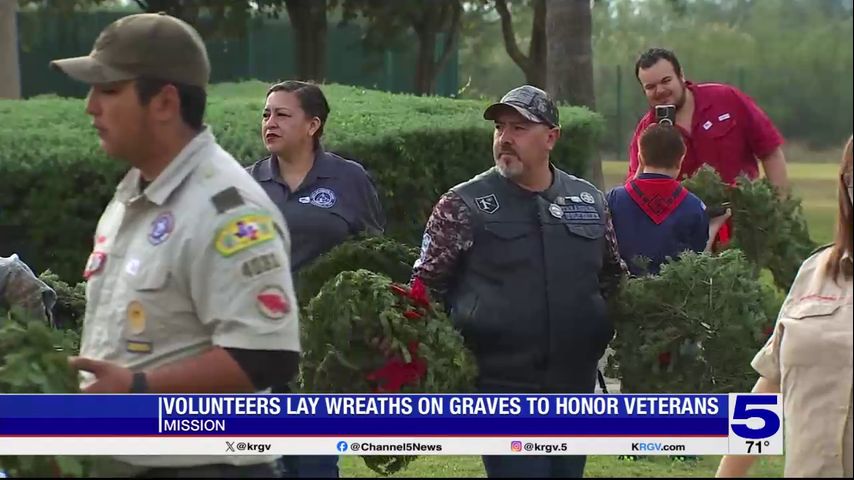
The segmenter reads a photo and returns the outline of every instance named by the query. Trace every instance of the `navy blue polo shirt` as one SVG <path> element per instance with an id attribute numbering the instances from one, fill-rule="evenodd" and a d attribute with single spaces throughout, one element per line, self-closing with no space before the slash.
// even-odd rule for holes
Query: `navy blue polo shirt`
<path id="1" fill-rule="evenodd" d="M 607 200 L 616 234 L 620 253 L 633 275 L 641 275 L 645 273 L 658 274 L 662 263 L 666 262 L 666 257 L 676 258 L 682 252 L 688 250 L 701 252 L 705 249 L 708 238 L 709 221 L 704 204 L 697 196 L 689 192 L 682 202 L 676 208 L 661 224 L 656 224 L 631 197 L 624 186 L 617 186 L 607 193 Z M 636 264 L 634 259 L 639 256 L 647 257 L 651 262 L 646 270 Z M 637 178 L 644 179 L 665 179 L 670 177 L 660 174 L 643 173 Z"/>
<path id="2" fill-rule="evenodd" d="M 281 177 L 278 162 L 272 156 L 262 159 L 247 169 L 283 213 L 291 236 L 291 266 L 293 272 L 298 272 L 304 266 L 352 236 L 363 232 L 372 235 L 382 234 L 385 227 L 385 217 L 373 182 L 361 164 L 318 149 L 312 167 L 299 187 L 293 193 Z"/>

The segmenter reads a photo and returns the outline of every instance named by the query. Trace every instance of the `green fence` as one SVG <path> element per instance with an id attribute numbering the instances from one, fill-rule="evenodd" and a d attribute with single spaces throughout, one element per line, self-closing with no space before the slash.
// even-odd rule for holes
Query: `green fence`
<path id="1" fill-rule="evenodd" d="M 86 87 L 71 81 L 47 67 L 51 59 L 88 54 L 99 32 L 111 22 L 128 13 L 106 12 L 83 12 L 64 17 L 48 12 L 19 12 L 21 80 L 23 97 L 52 93 L 62 96 L 85 96 Z M 362 31 L 356 26 L 340 27 L 330 23 L 327 32 L 327 82 L 353 85 L 399 93 L 413 92 L 417 41 L 413 38 L 380 52 L 366 50 L 361 43 Z M 211 40 L 206 41 L 212 68 L 212 83 L 253 79 L 271 82 L 294 77 L 296 72 L 292 30 L 288 21 L 254 19 L 248 26 L 248 33 L 243 39 Z M 437 79 L 436 95 L 454 96 L 458 89 L 458 58 L 456 50 Z M 438 50 L 443 39 L 439 38 L 436 45 Z"/>

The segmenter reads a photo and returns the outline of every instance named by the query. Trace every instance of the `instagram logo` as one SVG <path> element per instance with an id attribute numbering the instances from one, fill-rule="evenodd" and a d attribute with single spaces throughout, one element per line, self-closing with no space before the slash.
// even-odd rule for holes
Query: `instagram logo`
<path id="1" fill-rule="evenodd" d="M 521 452 L 522 450 L 522 442 L 520 441 L 512 441 L 511 444 L 511 451 L 514 452 Z"/>

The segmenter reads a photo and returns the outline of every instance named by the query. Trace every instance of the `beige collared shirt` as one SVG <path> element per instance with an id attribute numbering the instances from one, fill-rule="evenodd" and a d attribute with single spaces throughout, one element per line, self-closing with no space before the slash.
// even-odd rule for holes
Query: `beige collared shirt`
<path id="1" fill-rule="evenodd" d="M 254 179 L 218 144 L 208 128 L 197 135 L 146 189 L 140 193 L 140 172 L 134 168 L 124 177 L 98 223 L 93 250 L 86 267 L 87 301 L 80 355 L 114 362 L 136 371 L 150 369 L 200 354 L 212 346 L 262 350 L 300 351 L 297 310 L 289 263 L 289 235 L 283 216 Z M 274 460 L 268 456 L 137 456 L 117 458 L 131 466 L 190 466 L 214 463 L 251 464 Z M 93 381 L 91 375 L 83 374 L 82 387 Z"/>
<path id="2" fill-rule="evenodd" d="M 826 248 L 807 259 L 802 266 L 781 309 L 774 332 L 765 345 L 757 354 L 752 363 L 753 368 L 765 378 L 780 385 L 782 394 L 785 424 L 785 477 L 852 477 L 852 323 L 852 280 L 840 276 L 838 284 L 826 275 L 826 264 L 832 249 Z M 852 258 L 846 255 L 842 262 L 851 262 Z"/>

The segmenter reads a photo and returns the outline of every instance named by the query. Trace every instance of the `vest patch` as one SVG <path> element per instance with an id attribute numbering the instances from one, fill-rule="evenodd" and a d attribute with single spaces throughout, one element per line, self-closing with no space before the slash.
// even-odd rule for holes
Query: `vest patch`
<path id="1" fill-rule="evenodd" d="M 491 214 L 496 212 L 500 207 L 499 203 L 496 196 L 493 194 L 482 196 L 482 197 L 475 198 L 475 202 L 478 208 L 486 213 Z"/>

